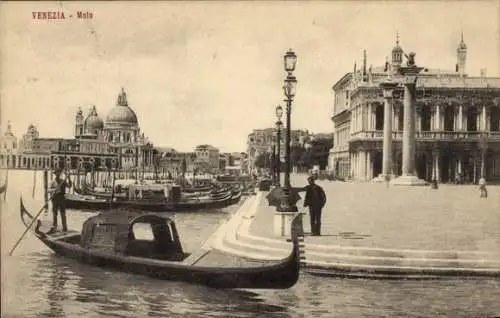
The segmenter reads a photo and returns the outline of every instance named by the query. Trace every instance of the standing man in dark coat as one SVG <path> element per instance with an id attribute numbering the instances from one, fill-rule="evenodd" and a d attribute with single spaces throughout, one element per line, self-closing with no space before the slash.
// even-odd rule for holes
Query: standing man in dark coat
<path id="1" fill-rule="evenodd" d="M 326 196 L 324 190 L 319 186 L 315 183 L 315 179 L 313 175 L 308 178 L 309 185 L 304 188 L 306 192 L 304 202 L 304 207 L 309 207 L 309 211 L 311 226 L 311 234 L 314 236 L 321 236 L 321 217 L 322 209 L 326 202 Z"/>
<path id="2" fill-rule="evenodd" d="M 57 215 L 59 210 L 61 216 L 62 230 L 63 232 L 67 232 L 67 228 L 65 198 L 66 188 L 73 186 L 67 175 L 65 179 L 61 179 L 61 170 L 55 170 L 55 178 L 52 182 L 50 191 L 52 192 L 52 203 L 53 223 L 52 227 L 49 232 L 49 234 L 57 231 L 57 227 L 58 219 Z"/>

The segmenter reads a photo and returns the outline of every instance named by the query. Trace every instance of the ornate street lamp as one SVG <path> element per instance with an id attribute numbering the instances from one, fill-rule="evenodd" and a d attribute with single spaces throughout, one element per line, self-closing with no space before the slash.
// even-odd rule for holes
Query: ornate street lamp
<path id="1" fill-rule="evenodd" d="M 276 123 L 277 137 L 277 153 L 276 174 L 276 182 L 277 186 L 281 186 L 281 180 L 280 182 L 281 174 L 281 130 L 283 125 L 281 119 L 283 114 L 283 110 L 281 106 L 279 104 L 276 108 L 276 113 L 277 119 L 278 119 Z"/>
<path id="2" fill-rule="evenodd" d="M 279 209 L 280 212 L 297 212 L 298 210 L 294 202 L 290 202 L 290 193 L 291 189 L 290 178 L 291 167 L 290 152 L 291 126 L 291 112 L 292 102 L 295 95 L 297 80 L 292 74 L 295 69 L 297 57 L 291 49 L 284 55 L 284 67 L 287 74 L 283 87 L 286 105 L 286 124 L 285 147 L 285 158 L 286 163 L 285 168 L 284 194 Z"/>

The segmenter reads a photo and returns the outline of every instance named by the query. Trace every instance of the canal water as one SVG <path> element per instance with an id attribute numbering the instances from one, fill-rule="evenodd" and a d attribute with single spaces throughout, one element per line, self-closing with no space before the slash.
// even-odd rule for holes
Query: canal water
<path id="1" fill-rule="evenodd" d="M 35 214 L 42 205 L 41 174 L 37 176 L 36 196 L 32 196 L 34 176 L 31 171 L 10 172 L 7 200 L 1 202 L 2 258 L 2 317 L 264 317 L 489 317 L 500 316 L 500 280 L 488 279 L 457 279 L 434 281 L 390 281 L 337 279 L 316 277 L 304 274 L 293 288 L 286 290 L 270 291 L 248 290 L 217 290 L 206 287 L 176 282 L 160 281 L 145 277 L 121 273 L 80 264 L 56 256 L 29 233 L 11 257 L 7 254 L 24 229 L 19 217 L 19 196 L 22 195 L 27 206 Z M 238 207 L 234 206 L 223 210 L 181 214 L 174 215 L 186 251 L 193 251 L 199 248 L 225 218 Z M 92 214 L 79 211 L 67 211 L 69 228 L 80 229 L 83 221 Z M 48 220 L 52 216 L 48 213 L 41 218 Z"/>

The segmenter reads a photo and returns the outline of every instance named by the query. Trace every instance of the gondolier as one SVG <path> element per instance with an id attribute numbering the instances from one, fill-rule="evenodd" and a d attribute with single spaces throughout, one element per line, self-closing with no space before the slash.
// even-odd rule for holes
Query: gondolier
<path id="1" fill-rule="evenodd" d="M 65 199 L 66 188 L 73 186 L 67 174 L 65 179 L 61 179 L 61 170 L 57 169 L 55 172 L 55 177 L 52 183 L 49 191 L 51 192 L 52 196 L 52 203 L 53 223 L 49 233 L 53 233 L 57 231 L 58 223 L 58 217 L 57 215 L 59 210 L 61 216 L 62 230 L 63 232 L 67 232 L 66 210 Z"/>

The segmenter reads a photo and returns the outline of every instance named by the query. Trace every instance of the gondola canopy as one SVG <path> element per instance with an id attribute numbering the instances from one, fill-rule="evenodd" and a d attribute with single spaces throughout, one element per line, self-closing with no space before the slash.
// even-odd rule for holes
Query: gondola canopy
<path id="1" fill-rule="evenodd" d="M 81 240 L 81 246 L 90 249 L 95 249 L 108 251 L 123 255 L 136 256 L 148 256 L 161 255 L 170 258 L 176 255 L 182 256 L 183 252 L 174 221 L 169 218 L 156 215 L 127 210 L 116 210 L 110 213 L 102 213 L 85 221 L 83 225 Z M 153 236 L 151 239 L 142 239 L 136 236 L 134 229 L 135 224 L 142 224 L 149 225 Z"/>

